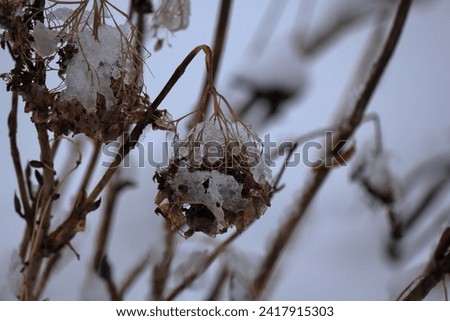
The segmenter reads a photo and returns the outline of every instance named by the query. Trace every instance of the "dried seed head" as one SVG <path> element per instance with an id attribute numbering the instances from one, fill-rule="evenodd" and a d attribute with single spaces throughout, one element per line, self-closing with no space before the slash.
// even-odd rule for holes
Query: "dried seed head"
<path id="1" fill-rule="evenodd" d="M 138 40 L 137 32 L 133 26 L 127 23 L 120 25 L 115 19 L 113 13 L 123 14 L 110 5 L 108 1 L 100 0 L 94 2 L 89 10 L 87 1 L 80 1 L 74 10 L 64 7 L 64 2 L 55 1 L 55 5 L 43 12 L 44 21 L 35 20 L 31 15 L 15 18 L 22 19 L 22 23 L 14 23 L 7 27 L 5 39 L 19 36 L 27 41 L 13 41 L 22 45 L 13 47 L 13 51 L 23 61 L 11 73 L 8 83 L 8 88 L 19 92 L 28 103 L 27 112 L 32 112 L 32 120 L 37 123 L 44 124 L 57 135 L 82 133 L 99 142 L 108 142 L 116 139 L 131 125 L 143 119 L 150 107 L 150 101 L 144 90 L 142 72 L 144 61 L 135 45 Z M 63 82 L 53 88 L 47 88 L 47 74 L 56 71 Z M 44 66 L 39 69 L 32 66 Z"/>
<path id="2" fill-rule="evenodd" d="M 271 181 L 271 172 L 265 161 L 261 141 L 249 129 L 244 123 L 237 121 L 230 121 L 215 115 L 207 121 L 197 124 L 188 135 L 185 141 L 175 143 L 174 154 L 170 161 L 169 166 L 156 172 L 155 177 L 158 183 L 158 193 L 156 198 L 157 212 L 163 215 L 173 229 L 181 229 L 185 224 L 189 229 L 184 235 L 188 237 L 195 232 L 199 231 L 211 236 L 226 232 L 229 227 L 235 226 L 238 231 L 242 231 L 251 223 L 262 215 L 270 204 L 269 195 L 272 190 Z"/>

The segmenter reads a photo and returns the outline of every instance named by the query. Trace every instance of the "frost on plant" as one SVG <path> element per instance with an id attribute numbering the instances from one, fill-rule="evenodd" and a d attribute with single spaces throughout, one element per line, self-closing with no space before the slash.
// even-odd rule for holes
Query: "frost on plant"
<path id="1" fill-rule="evenodd" d="M 229 227 L 235 226 L 238 232 L 242 231 L 251 223 L 262 215 L 270 204 L 269 197 L 272 190 L 271 181 L 271 172 L 264 159 L 261 141 L 249 130 L 248 126 L 238 121 L 230 121 L 220 116 L 214 115 L 208 120 L 197 124 L 190 132 L 185 140 L 181 142 L 175 142 L 175 150 L 168 167 L 156 171 L 155 178 L 159 185 L 156 200 L 158 207 L 156 211 L 164 216 L 169 223 L 172 229 L 181 229 L 187 224 L 188 230 L 183 234 L 187 237 L 198 231 L 211 236 L 226 232 Z"/>

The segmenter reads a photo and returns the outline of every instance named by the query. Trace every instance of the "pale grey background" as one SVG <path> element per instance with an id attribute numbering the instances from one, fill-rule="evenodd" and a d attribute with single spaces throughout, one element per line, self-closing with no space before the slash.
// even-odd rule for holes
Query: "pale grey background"
<path id="1" fill-rule="evenodd" d="M 386 259 L 385 250 L 388 228 L 383 210 L 368 206 L 368 200 L 356 185 L 349 183 L 349 168 L 341 168 L 333 171 L 314 202 L 277 270 L 267 300 L 392 300 L 419 272 L 437 241 L 442 225 L 425 241 L 410 240 L 405 251 L 411 254 L 396 265 Z M 400 178 L 431 154 L 449 153 L 450 49 L 450 1 L 435 0 L 413 6 L 397 50 L 368 109 L 378 114 L 382 123 L 384 142 L 394 174 Z M 234 2 L 229 33 L 216 87 L 233 103 L 238 104 L 241 98 L 230 81 L 237 73 L 254 73 L 255 78 L 275 77 L 307 82 L 308 88 L 303 99 L 291 102 L 285 113 L 271 122 L 270 126 L 255 124 L 261 135 L 270 132 L 274 139 L 279 140 L 297 136 L 330 123 L 335 109 L 343 94 L 370 29 L 366 24 L 345 36 L 322 55 L 306 64 L 299 60 L 291 46 L 290 31 L 294 23 L 298 2 L 290 0 L 268 47 L 267 56 L 257 61 L 248 53 L 248 45 L 269 2 L 265 0 Z M 160 250 L 162 218 L 154 214 L 155 185 L 152 181 L 154 168 L 133 168 L 124 171 L 138 183 L 138 188 L 128 191 L 122 196 L 114 228 L 115 233 L 110 246 L 110 258 L 119 279 L 150 246 L 156 254 Z M 172 72 L 191 49 L 200 44 L 211 44 L 219 1 L 193 0 L 190 27 L 169 37 L 171 45 L 152 55 L 147 61 L 150 70 L 145 79 L 149 94 L 154 98 Z M 2 84 L 0 116 L 1 175 L 0 196 L 0 285 L 3 298 L 9 298 L 7 273 L 11 255 L 19 242 L 24 226 L 13 210 L 13 192 L 17 189 L 9 151 L 8 133 L 6 123 L 10 105 L 10 95 Z M 248 270 L 257 265 L 278 227 L 291 209 L 304 184 L 307 168 L 301 167 L 288 169 L 283 181 L 287 187 L 276 197 L 267 213 L 233 244 L 234 252 Z M 102 287 L 85 275 L 85 266 L 91 259 L 92 242 L 96 231 L 97 214 L 91 213 L 86 232 L 79 234 L 73 242 L 82 259 L 78 262 L 70 251 L 65 252 L 64 265 L 48 286 L 46 297 L 57 299 L 103 299 Z M 204 75 L 204 60 L 201 54 L 188 68 L 186 73 L 162 105 L 177 118 L 190 111 L 197 99 Z M 34 130 L 28 115 L 21 114 L 19 121 L 19 144 L 23 161 L 38 158 L 38 148 Z M 192 251 L 209 247 L 211 240 L 201 234 L 186 241 L 181 238 L 177 264 L 186 261 L 185 268 L 193 267 L 200 254 Z M 184 292 L 180 299 L 203 299 L 202 288 L 214 281 L 216 268 L 214 267 L 191 290 Z M 320 1 L 313 21 L 317 25 L 332 14 L 333 7 L 359 1 L 334 1 Z M 149 273 L 141 278 L 127 299 L 145 299 L 148 294 Z M 368 125 L 357 131 L 356 140 L 360 147 L 373 136 L 372 127 Z M 8 54 L 2 51 L 0 55 L 1 73 L 11 68 Z M 165 139 L 164 133 L 149 131 L 144 141 Z M 442 290 L 440 286 L 430 298 L 443 299 Z M 447 198 L 435 212 L 449 205 Z M 67 160 L 61 156 L 59 165 Z"/>

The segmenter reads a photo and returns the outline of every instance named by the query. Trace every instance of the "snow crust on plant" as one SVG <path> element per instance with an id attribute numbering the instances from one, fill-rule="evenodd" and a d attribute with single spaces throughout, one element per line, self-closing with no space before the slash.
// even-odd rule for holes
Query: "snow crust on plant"
<path id="1" fill-rule="evenodd" d="M 130 33 L 130 28 L 127 24 L 121 25 L 119 29 L 109 25 L 103 24 L 98 27 L 98 41 L 94 36 L 91 30 L 86 28 L 78 32 L 79 51 L 68 61 L 65 80 L 66 88 L 61 95 L 61 100 L 67 100 L 76 99 L 87 109 L 92 109 L 96 106 L 97 98 L 97 94 L 103 95 L 108 109 L 115 103 L 115 98 L 111 86 L 111 78 L 116 79 L 120 79 L 122 70 L 126 72 L 125 83 L 130 84 L 132 78 L 128 66 L 131 62 L 124 60 L 124 36 L 128 37 Z"/>
<path id="2" fill-rule="evenodd" d="M 236 206 L 241 200 L 241 193 L 243 186 L 236 181 L 233 176 L 223 174 L 215 170 L 211 171 L 199 171 L 191 172 L 186 168 L 180 168 L 177 175 L 172 181 L 171 186 L 175 192 L 175 197 L 181 197 L 183 193 L 177 187 L 181 185 L 187 186 L 188 197 L 191 204 L 202 204 L 206 205 L 216 218 L 220 225 L 219 229 L 226 226 L 224 215 L 224 209 L 235 211 L 237 210 Z M 209 187 L 204 187 L 206 181 Z"/>
<path id="3" fill-rule="evenodd" d="M 195 159 L 201 159 L 205 158 L 212 159 L 217 155 L 214 149 L 208 148 L 208 144 L 217 143 L 223 146 L 226 145 L 234 146 L 239 150 L 245 148 L 248 154 L 255 158 L 250 167 L 251 172 L 255 181 L 262 184 L 268 182 L 272 182 L 272 172 L 266 161 L 267 155 L 262 153 L 263 144 L 256 134 L 251 131 L 251 125 L 240 122 L 230 122 L 227 126 L 213 118 L 209 120 L 199 123 L 191 130 L 189 136 L 199 143 L 199 148 L 194 150 L 196 152 Z M 187 150 L 181 150 L 183 154 Z"/>

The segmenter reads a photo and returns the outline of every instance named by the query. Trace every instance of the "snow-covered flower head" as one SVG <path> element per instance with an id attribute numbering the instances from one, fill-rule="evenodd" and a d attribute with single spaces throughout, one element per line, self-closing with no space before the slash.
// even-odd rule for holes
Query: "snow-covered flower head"
<path id="1" fill-rule="evenodd" d="M 270 194 L 272 190 L 271 179 L 271 171 L 265 160 L 260 139 L 250 130 L 250 126 L 236 119 L 232 120 L 226 119 L 224 115 L 216 112 L 211 118 L 195 125 L 183 141 L 175 140 L 174 152 L 168 167 L 156 171 L 155 178 L 159 184 L 156 202 L 158 207 L 156 211 L 165 217 L 172 229 L 181 229 L 187 224 L 188 230 L 183 234 L 187 237 L 198 231 L 211 236 L 226 232 L 229 227 L 235 226 L 238 231 L 242 231 L 251 223 L 262 215 L 270 204 Z"/>
<path id="2" fill-rule="evenodd" d="M 107 0 L 84 1 L 76 2 L 55 1 L 48 7 L 40 9 L 26 3 L 14 10 L 21 11 L 11 18 L 19 21 L 9 23 L 2 38 L 20 37 L 20 41 L 15 41 L 18 45 L 11 49 L 23 60 L 22 66 L 11 72 L 9 87 L 20 92 L 26 102 L 32 102 L 26 111 L 31 113 L 33 122 L 43 124 L 57 136 L 82 133 L 99 142 L 108 142 L 116 139 L 132 125 L 143 119 L 150 108 L 150 101 L 145 92 L 143 77 L 144 55 L 140 54 L 143 49 L 138 33 L 125 14 Z M 49 77 L 54 72 L 62 81 L 58 84 L 54 85 L 55 77 Z M 31 68 L 35 60 L 40 69 Z"/>

